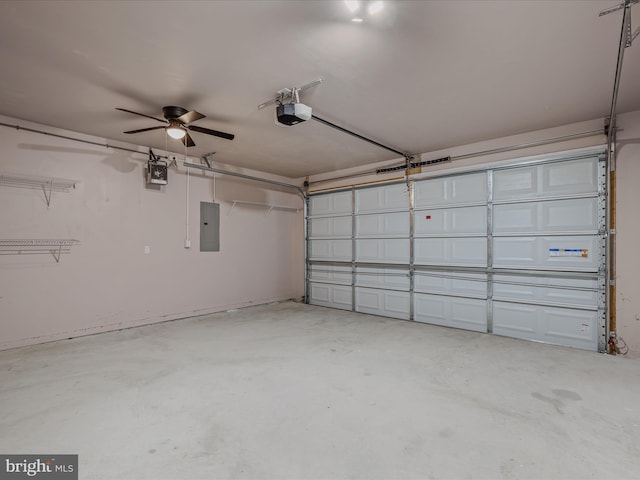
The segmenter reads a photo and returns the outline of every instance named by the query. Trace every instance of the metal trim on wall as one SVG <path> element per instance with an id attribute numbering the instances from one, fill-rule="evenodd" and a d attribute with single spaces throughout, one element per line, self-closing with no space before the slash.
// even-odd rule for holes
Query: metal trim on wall
<path id="1" fill-rule="evenodd" d="M 487 333 L 493 333 L 493 249 L 493 170 L 487 170 L 487 178 L 486 176 L 488 197 L 487 200 Z"/>
<path id="2" fill-rule="evenodd" d="M 352 272 L 351 293 L 352 311 L 356 311 L 356 262 L 357 254 L 356 250 L 357 246 L 356 241 L 356 188 L 352 186 L 351 191 L 351 211 L 352 209 L 351 218 L 352 221 L 351 226 L 351 266 Z"/>
<path id="3" fill-rule="evenodd" d="M 414 321 L 414 299 L 415 279 L 414 275 L 415 259 L 415 247 L 414 243 L 415 233 L 415 193 L 413 180 L 408 180 L 407 185 L 409 197 L 409 246 L 410 244 L 409 260 L 409 320 Z"/>
<path id="4" fill-rule="evenodd" d="M 300 186 L 283 182 L 267 179 L 245 174 L 220 169 L 203 165 L 186 162 L 182 163 L 186 167 L 196 168 L 205 171 L 209 171 L 225 175 L 233 176 L 241 178 L 282 187 L 296 190 L 303 198 L 307 197 L 307 194 Z"/>
<path id="5" fill-rule="evenodd" d="M 600 332 L 598 339 L 598 349 L 603 352 L 607 351 L 608 346 L 607 341 L 610 334 L 611 326 L 608 321 L 611 316 L 611 309 L 615 309 L 615 300 L 611 302 L 610 293 L 610 285 L 609 281 L 610 275 L 615 275 L 615 265 L 612 263 L 615 258 L 615 252 L 609 252 L 611 238 L 610 233 L 610 197 L 609 193 L 610 179 L 609 160 L 608 155 L 604 154 L 599 157 L 599 165 L 598 206 L 600 213 L 601 241 L 602 245 L 601 254 L 604 261 L 601 264 L 601 270 L 598 276 L 599 283 L 605 289 L 602 293 L 600 302 L 602 309 L 599 315 L 599 323 L 598 327 Z M 615 323 L 615 312 L 613 312 L 614 321 Z"/>
<path id="6" fill-rule="evenodd" d="M 304 199 L 303 212 L 304 210 L 304 219 L 303 223 L 304 227 L 304 271 L 304 295 L 303 299 L 304 303 L 309 303 L 310 280 L 310 276 L 309 247 L 309 216 L 308 214 L 309 210 L 309 204 L 310 200 L 307 195 Z"/>

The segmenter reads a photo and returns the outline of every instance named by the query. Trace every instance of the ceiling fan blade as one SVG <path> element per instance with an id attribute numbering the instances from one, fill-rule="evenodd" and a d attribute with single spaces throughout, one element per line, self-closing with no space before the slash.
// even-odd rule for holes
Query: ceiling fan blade
<path id="1" fill-rule="evenodd" d="M 114 108 L 117 110 L 125 112 L 144 117 L 155 120 L 162 123 L 169 123 L 165 120 L 162 120 L 155 117 L 125 109 L 121 108 Z"/>
<path id="2" fill-rule="evenodd" d="M 153 127 L 128 131 L 122 132 L 126 134 L 131 134 L 140 133 L 142 132 L 167 128 L 163 126 L 156 126 L 158 127 Z"/>
<path id="3" fill-rule="evenodd" d="M 198 120 L 206 117 L 206 116 L 194 110 L 192 110 L 176 118 L 177 121 L 184 124 L 188 124 Z"/>
<path id="4" fill-rule="evenodd" d="M 185 136 L 181 139 L 182 143 L 187 147 L 190 147 L 195 146 L 195 143 L 191 137 L 188 132 L 185 132 Z"/>
<path id="5" fill-rule="evenodd" d="M 186 126 L 185 128 L 189 129 L 189 130 L 197 132 L 215 136 L 226 139 L 231 140 L 235 139 L 235 135 L 202 127 L 196 126 Z"/>

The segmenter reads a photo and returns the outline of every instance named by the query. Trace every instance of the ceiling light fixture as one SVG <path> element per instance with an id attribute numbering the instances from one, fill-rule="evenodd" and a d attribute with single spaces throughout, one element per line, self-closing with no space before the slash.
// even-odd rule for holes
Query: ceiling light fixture
<path id="1" fill-rule="evenodd" d="M 360 7 L 360 2 L 357 0 L 345 0 L 345 4 L 351 13 L 355 13 Z"/>
<path id="2" fill-rule="evenodd" d="M 186 130 L 183 127 L 173 124 L 166 128 L 166 130 L 167 134 L 171 137 L 175 139 L 180 139 L 184 138 L 186 134 Z"/>
<path id="3" fill-rule="evenodd" d="M 381 0 L 368 0 L 364 3 L 364 7 L 366 7 L 366 12 L 369 16 L 373 16 L 379 14 L 384 8 L 384 2 Z M 356 0 L 343 0 L 348 10 L 354 15 L 360 11 L 363 4 L 363 2 Z M 360 23 L 364 22 L 364 16 L 360 15 L 351 17 L 351 21 L 355 23 Z"/>
<path id="4" fill-rule="evenodd" d="M 381 0 L 378 0 L 371 2 L 368 7 L 367 10 L 370 15 L 374 15 L 378 13 L 383 10 L 384 6 L 383 1 Z"/>

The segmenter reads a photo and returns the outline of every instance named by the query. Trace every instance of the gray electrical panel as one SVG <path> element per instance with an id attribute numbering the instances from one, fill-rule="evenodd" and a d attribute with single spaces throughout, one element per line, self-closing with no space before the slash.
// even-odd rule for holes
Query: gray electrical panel
<path id="1" fill-rule="evenodd" d="M 220 205 L 216 203 L 204 202 L 200 202 L 200 252 L 216 251 L 220 251 L 219 231 L 220 209 Z"/>

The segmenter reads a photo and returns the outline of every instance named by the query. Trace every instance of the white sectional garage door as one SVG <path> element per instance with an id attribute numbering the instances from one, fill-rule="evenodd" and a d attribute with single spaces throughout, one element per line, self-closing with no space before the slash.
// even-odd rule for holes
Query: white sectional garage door
<path id="1" fill-rule="evenodd" d="M 313 195 L 309 199 L 308 224 L 307 292 L 309 303 L 367 313 L 593 350 L 605 348 L 606 279 L 606 166 L 603 153 L 594 151 L 587 154 L 567 155 L 462 174 Z"/>

